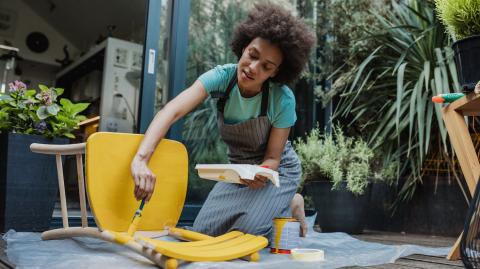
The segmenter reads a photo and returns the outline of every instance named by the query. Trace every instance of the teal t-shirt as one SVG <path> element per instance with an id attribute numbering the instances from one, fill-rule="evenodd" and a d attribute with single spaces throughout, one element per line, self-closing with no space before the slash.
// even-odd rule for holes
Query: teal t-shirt
<path id="1" fill-rule="evenodd" d="M 275 83 L 270 83 L 269 97 L 267 115 L 273 127 L 278 128 L 287 128 L 293 126 L 297 118 L 295 110 L 295 98 L 293 93 L 287 85 L 279 85 Z M 235 85 L 232 90 L 228 99 L 225 105 L 224 116 L 225 123 L 230 124 L 235 124 L 249 119 L 256 118 L 260 115 L 261 111 L 262 93 L 255 95 L 254 97 L 246 98 L 241 95 L 237 85 Z M 201 75 L 198 79 L 210 95 L 213 92 L 225 92 L 229 82 L 236 70 L 236 64 L 225 64 L 214 68 Z"/>

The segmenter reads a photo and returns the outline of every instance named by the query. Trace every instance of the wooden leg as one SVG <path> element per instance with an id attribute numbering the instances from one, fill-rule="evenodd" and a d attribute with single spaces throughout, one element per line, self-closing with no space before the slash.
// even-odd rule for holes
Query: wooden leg
<path id="1" fill-rule="evenodd" d="M 447 256 L 447 259 L 450 260 L 459 260 L 460 258 L 460 244 L 463 233 L 460 235 Z"/>
<path id="2" fill-rule="evenodd" d="M 86 205 L 85 184 L 84 176 L 83 171 L 82 155 L 77 153 L 76 158 L 77 174 L 78 178 L 79 198 L 80 203 L 81 215 L 81 219 L 82 227 L 88 227 L 87 214 Z"/>
<path id="3" fill-rule="evenodd" d="M 473 195 L 480 175 L 480 164 L 471 138 L 463 115 L 456 111 L 451 109 L 448 106 L 443 109 L 443 117 L 449 136 L 451 142 L 458 159 L 463 174 L 471 194 Z"/>
<path id="4" fill-rule="evenodd" d="M 61 155 L 56 155 L 56 161 L 57 171 L 59 190 L 60 196 L 61 210 L 62 218 L 63 228 L 69 228 L 68 217 L 67 210 L 66 197 L 64 183 L 63 167 L 62 164 Z"/>
<path id="5" fill-rule="evenodd" d="M 181 260 L 165 256 L 162 255 L 160 261 L 159 266 L 164 269 L 177 269 L 178 267 L 179 266 L 187 262 L 183 261 L 185 260 Z"/>
<path id="6" fill-rule="evenodd" d="M 480 174 L 480 166 L 475 149 L 462 113 L 456 111 L 450 106 L 446 106 L 443 110 L 443 117 L 448 133 L 452 145 L 461 167 L 461 169 L 471 194 L 473 196 Z M 447 260 L 456 260 L 460 259 L 460 243 L 462 235 L 461 234 L 447 256 Z"/>

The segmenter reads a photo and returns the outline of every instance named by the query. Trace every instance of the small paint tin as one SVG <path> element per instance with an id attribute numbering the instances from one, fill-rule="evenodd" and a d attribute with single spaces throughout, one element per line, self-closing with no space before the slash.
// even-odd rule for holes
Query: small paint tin
<path id="1" fill-rule="evenodd" d="M 270 252 L 276 254 L 290 254 L 291 250 L 300 246 L 300 222 L 293 218 L 275 218 L 273 221 L 273 228 L 271 236 L 270 245 Z"/>

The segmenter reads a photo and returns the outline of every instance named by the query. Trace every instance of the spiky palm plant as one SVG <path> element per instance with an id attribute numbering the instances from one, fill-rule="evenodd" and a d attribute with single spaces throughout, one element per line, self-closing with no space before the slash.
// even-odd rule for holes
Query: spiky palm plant
<path id="1" fill-rule="evenodd" d="M 371 38 L 377 39 L 380 45 L 367 56 L 362 63 L 348 71 L 350 77 L 341 89 L 341 95 L 334 117 L 341 118 L 359 127 L 368 139 L 368 143 L 384 150 L 387 154 L 386 158 L 395 157 L 403 163 L 401 172 L 408 177 L 400 190 L 399 201 L 411 199 L 418 182 L 422 180 L 422 166 L 427 155 L 433 150 L 440 150 L 449 153 L 446 130 L 441 115 L 440 107 L 430 101 L 432 96 L 441 93 L 446 93 L 459 89 L 452 52 L 447 46 L 449 41 L 444 29 L 435 16 L 433 3 L 421 0 L 412 0 L 400 2 L 392 1 L 393 9 L 384 16 L 376 16 L 384 31 L 380 33 L 371 33 Z"/>

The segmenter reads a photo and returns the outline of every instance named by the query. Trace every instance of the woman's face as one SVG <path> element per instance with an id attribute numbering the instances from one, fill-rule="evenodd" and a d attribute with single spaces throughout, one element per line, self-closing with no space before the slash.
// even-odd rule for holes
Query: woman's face
<path id="1" fill-rule="evenodd" d="M 239 87 L 244 95 L 254 95 L 261 91 L 261 86 L 267 79 L 275 76 L 283 59 L 282 53 L 279 47 L 271 43 L 269 40 L 258 37 L 251 41 L 249 45 L 244 49 L 241 57 L 238 63 L 237 73 L 238 83 Z"/>

